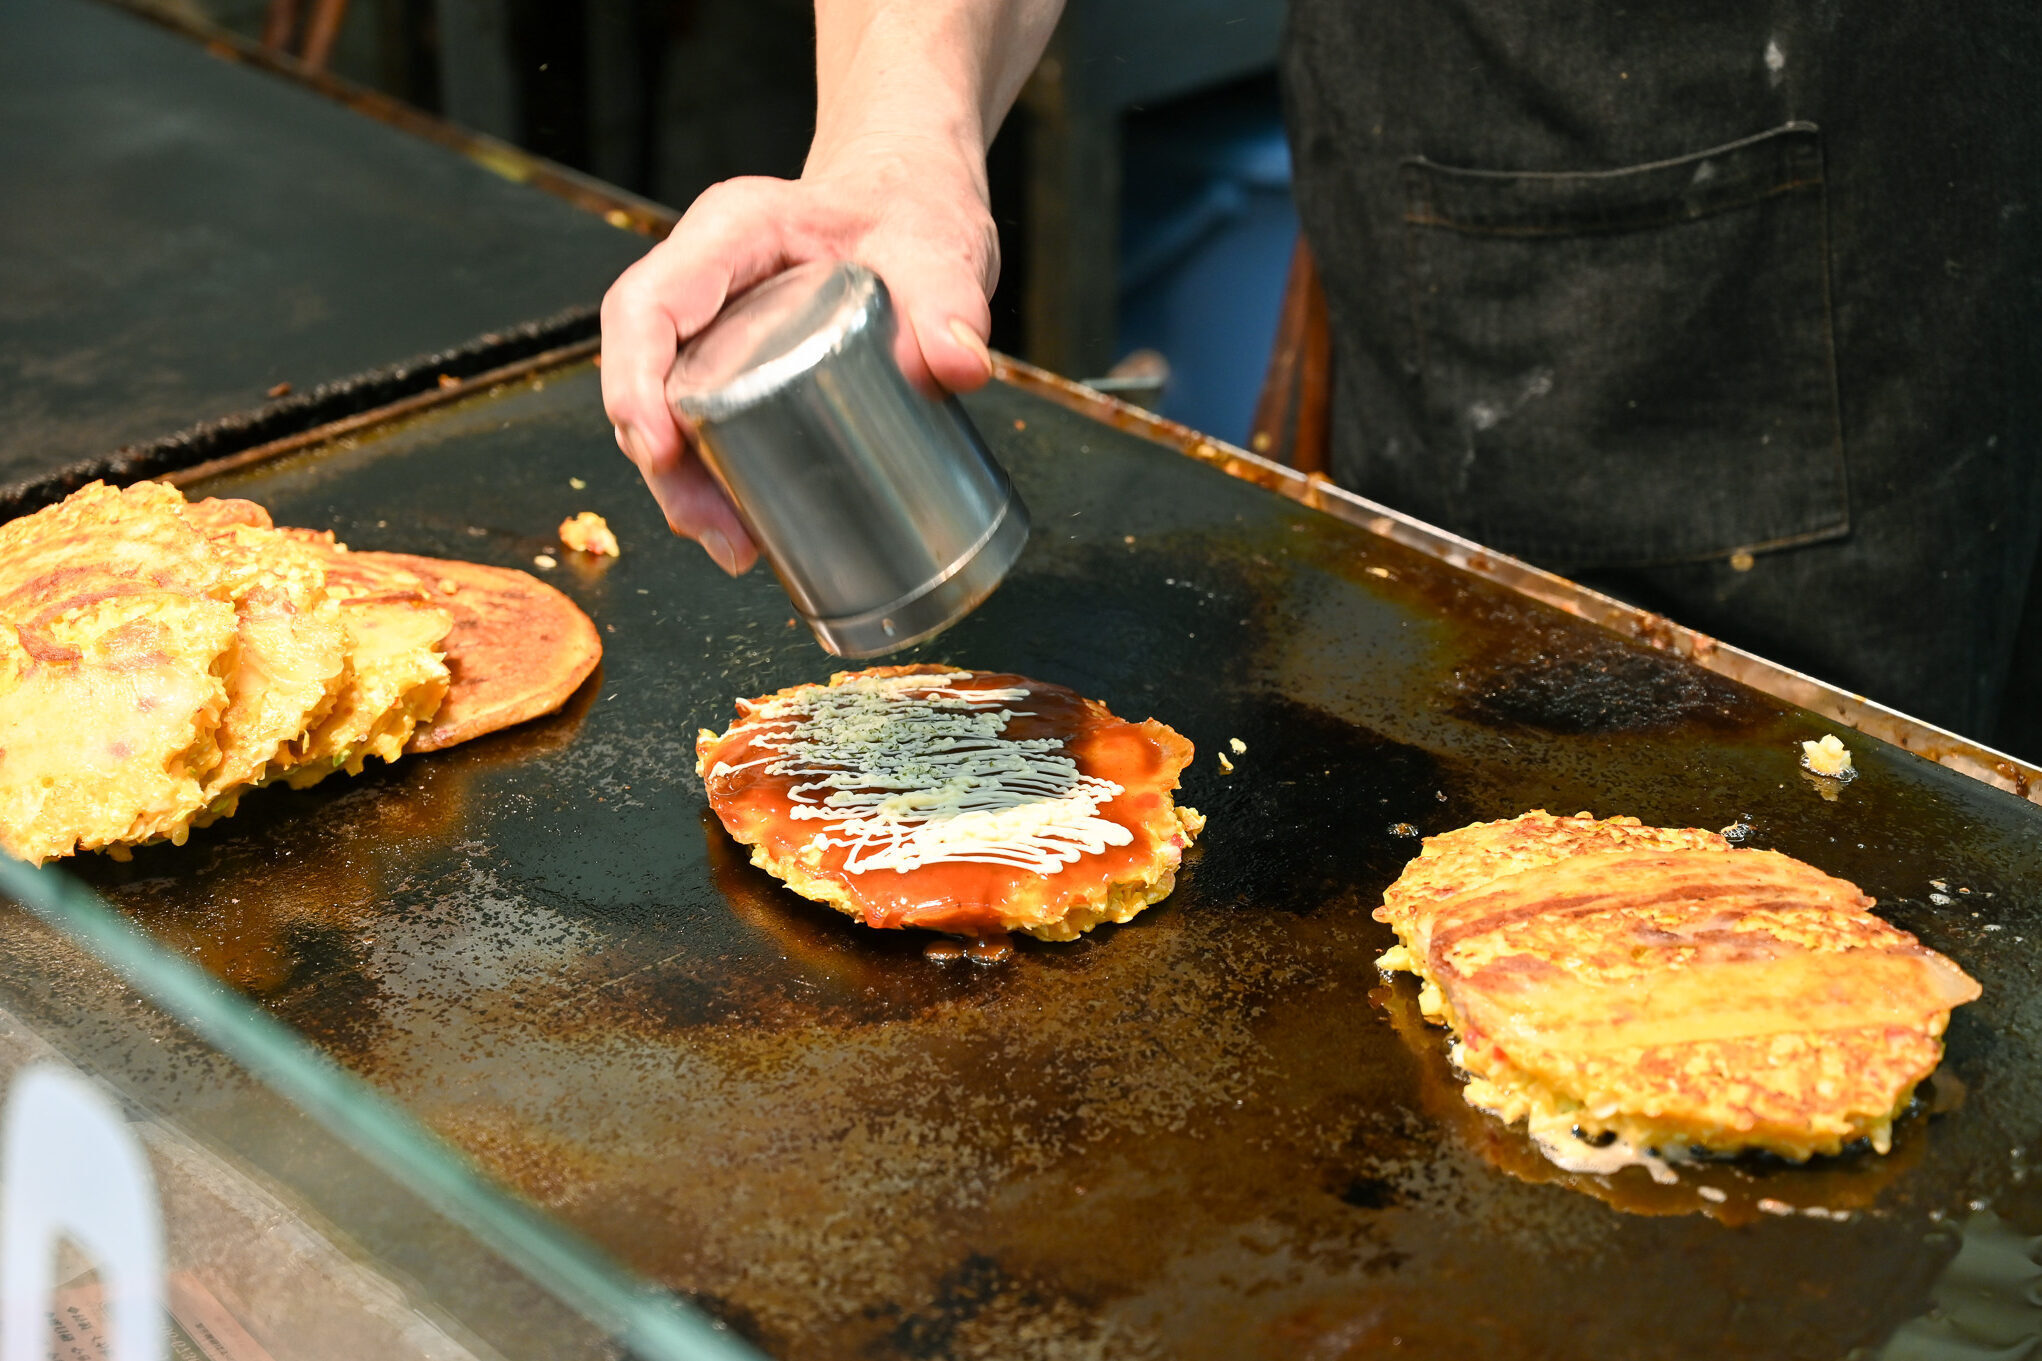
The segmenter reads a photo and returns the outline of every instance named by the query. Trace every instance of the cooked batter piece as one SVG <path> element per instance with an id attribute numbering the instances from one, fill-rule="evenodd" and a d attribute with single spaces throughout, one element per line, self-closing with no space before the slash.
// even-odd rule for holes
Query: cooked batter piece
<path id="1" fill-rule="evenodd" d="M 414 753 L 440 750 L 559 709 L 595 669 L 603 653 L 600 638 L 591 619 L 567 596 L 528 573 L 516 569 L 390 553 L 355 553 L 356 560 L 414 574 L 435 603 L 452 617 L 452 628 L 444 642 L 451 687 L 436 710 L 412 731 L 404 749 Z"/>
<path id="2" fill-rule="evenodd" d="M 876 927 L 919 927 L 966 935 L 1017 929 L 1047 940 L 1069 940 L 1103 921 L 1124 922 L 1171 891 L 1183 850 L 1204 824 L 1196 810 L 1176 808 L 1171 793 L 1194 752 L 1190 742 L 1155 719 L 1131 724 L 1063 687 L 1011 675 L 911 666 L 870 668 L 738 703 L 740 720 L 725 733 L 700 732 L 697 765 L 712 806 L 732 837 L 753 848 L 752 861 L 798 892 Z"/>
<path id="3" fill-rule="evenodd" d="M 301 736 L 322 723 L 348 688 L 353 674 L 349 634 L 341 606 L 316 555 L 302 544 L 269 526 L 266 512 L 252 503 L 208 501 L 186 507 L 186 518 L 203 530 L 228 567 L 229 587 L 237 612 L 238 637 L 228 678 L 229 702 L 216 733 L 221 759 L 206 780 L 208 812 L 214 812 L 223 796 L 260 781 L 293 760 Z"/>
<path id="4" fill-rule="evenodd" d="M 34 861 L 74 851 L 179 834 L 208 802 L 207 778 L 220 761 L 218 728 L 229 703 L 238 622 L 226 562 L 180 513 L 184 499 L 170 488 L 146 483 L 123 491 L 93 483 L 55 506 L 0 527 L 0 841 L 11 854 Z"/>
<path id="5" fill-rule="evenodd" d="M 1644 827 L 1635 819 L 1560 818 L 1538 811 L 1433 837 L 1390 890 L 1376 915 L 1393 926 L 1401 942 L 1379 962 L 1420 975 L 1425 1013 L 1457 1031 L 1456 1060 L 1470 1075 L 1465 1098 L 1510 1123 L 1523 1118 L 1543 1149 L 1563 1164 L 1616 1160 L 1647 1150 L 1771 1151 L 1799 1161 L 1866 1138 L 1882 1153 L 1916 1085 L 1937 1067 L 1950 1010 L 1979 996 L 1979 986 L 1956 965 L 1871 913 L 1872 901 L 1854 886 L 1776 852 L 1734 849 L 1714 832 Z M 1630 1150 L 1595 1154 L 1613 1138 Z"/>
<path id="6" fill-rule="evenodd" d="M 328 592 L 338 601 L 350 644 L 351 675 L 325 720 L 309 731 L 292 762 L 274 772 L 296 788 L 307 788 L 339 769 L 358 775 L 370 755 L 394 762 L 418 726 L 432 717 L 448 694 L 451 677 L 442 650 L 455 621 L 451 612 L 437 603 L 424 577 L 391 560 L 392 554 L 354 554 L 328 531 L 283 530 L 316 556 L 324 568 Z"/>

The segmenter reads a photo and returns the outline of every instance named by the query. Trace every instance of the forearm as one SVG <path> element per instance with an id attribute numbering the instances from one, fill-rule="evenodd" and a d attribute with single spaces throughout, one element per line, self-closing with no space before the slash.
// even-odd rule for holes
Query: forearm
<path id="1" fill-rule="evenodd" d="M 971 167 L 982 182 L 985 150 L 1047 43 L 1063 0 L 816 0 L 818 123 L 807 169 L 823 171 L 852 148 L 877 139 L 936 147 Z"/>

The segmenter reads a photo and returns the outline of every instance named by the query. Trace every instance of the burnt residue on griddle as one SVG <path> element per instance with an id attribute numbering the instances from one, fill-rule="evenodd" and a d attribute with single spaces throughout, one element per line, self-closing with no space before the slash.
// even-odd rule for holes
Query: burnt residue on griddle
<path id="1" fill-rule="evenodd" d="M 1430 693 L 1409 697 L 1485 727 L 1532 730 L 1566 736 L 1704 729 L 1718 732 L 1773 721 L 1782 711 L 1779 703 L 1641 639 L 1629 638 L 1389 541 L 1370 542 L 1359 552 L 1346 525 L 1306 519 L 1282 536 L 1291 555 L 1369 592 L 1420 604 L 1426 616 L 1445 625 L 1448 648 L 1457 658 Z"/>
<path id="2" fill-rule="evenodd" d="M 754 1346 L 771 1354 L 781 1352 L 780 1340 L 773 1337 L 753 1312 L 734 1300 L 724 1296 L 707 1292 L 685 1292 L 679 1292 L 688 1303 L 717 1320 L 732 1332 Z"/>
<path id="3" fill-rule="evenodd" d="M 126 863 L 91 855 L 71 861 L 73 871 L 153 931 L 175 940 L 185 932 L 209 970 L 258 998 L 275 998 L 301 973 L 292 948 L 293 940 L 315 940 L 367 917 L 390 884 L 378 857 L 349 854 L 352 845 L 433 844 L 457 835 L 468 809 L 462 784 L 425 765 L 392 768 L 377 761 L 357 777 L 335 776 L 304 792 L 280 786 L 247 793 L 236 816 L 193 831 L 185 846 L 160 844 L 138 849 Z"/>
<path id="4" fill-rule="evenodd" d="M 1363 1174 L 1352 1177 L 1338 1193 L 1338 1199 L 1352 1207 L 1365 1210 L 1383 1210 L 1402 1203 L 1403 1195 L 1392 1181 L 1382 1177 Z"/>
<path id="5" fill-rule="evenodd" d="M 1525 604 L 1514 619 L 1484 630 L 1473 656 L 1454 667 L 1447 696 L 1448 707 L 1457 717 L 1490 725 L 1521 727 L 1568 735 L 1627 732 L 1659 732 L 1703 726 L 1722 730 L 1764 721 L 1777 709 L 1752 692 L 1687 661 L 1535 605 Z"/>
<path id="6" fill-rule="evenodd" d="M 1401 820 L 1421 821 L 1428 831 L 1445 830 L 1450 802 L 1437 798 L 1459 779 L 1432 754 L 1382 737 L 1296 699 L 1266 694 L 1243 699 L 1232 718 L 1246 749 L 1224 775 L 1208 755 L 1187 777 L 1180 799 L 1207 814 L 1207 826 L 1187 873 L 1204 905 L 1262 912 L 1308 913 L 1330 902 L 1368 898 L 1372 905 L 1416 849 L 1388 829 Z"/>
<path id="7" fill-rule="evenodd" d="M 1548 1358 L 1579 1353 L 1545 1350 L 1546 1338 L 1530 1339 L 1501 1320 L 1492 1309 L 1440 1310 L 1396 1295 L 1335 1296 L 1314 1301 L 1272 1321 L 1266 1329 L 1261 1355 L 1354 1361 L 1381 1356 L 1425 1358 L 1526 1357 Z"/>
<path id="8" fill-rule="evenodd" d="M 1039 1320 L 1060 1315 L 1079 1327 L 1098 1326 L 1095 1303 L 1065 1298 L 1017 1276 L 989 1254 L 971 1253 L 954 1269 L 939 1278 L 933 1297 L 912 1306 L 890 1302 L 867 1308 L 866 1317 L 885 1329 L 883 1345 L 870 1348 L 867 1354 L 942 1361 L 965 1356 L 1000 1356 L 1012 1345 L 1017 1327 L 1040 1326 Z M 1102 1354 L 1130 1354 L 1115 1348 Z"/>

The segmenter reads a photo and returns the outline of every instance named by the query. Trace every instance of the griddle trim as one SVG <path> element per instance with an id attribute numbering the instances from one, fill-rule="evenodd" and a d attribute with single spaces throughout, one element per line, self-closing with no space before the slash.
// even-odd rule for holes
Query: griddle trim
<path id="1" fill-rule="evenodd" d="M 2042 804 L 2042 768 L 1836 687 L 1461 537 L 1345 489 L 1316 473 L 1303 473 L 1024 362 L 995 353 L 994 378 L 1120 430 L 1143 437 L 1290 499 L 1657 649 L 2032 802 Z"/>

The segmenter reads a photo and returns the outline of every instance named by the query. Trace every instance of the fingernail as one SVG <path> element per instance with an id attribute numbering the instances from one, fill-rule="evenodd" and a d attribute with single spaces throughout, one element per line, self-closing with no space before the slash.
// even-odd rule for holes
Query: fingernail
<path id="1" fill-rule="evenodd" d="M 989 375 L 992 369 L 992 361 L 986 342 L 961 318 L 952 318 L 948 327 L 950 333 L 959 344 L 972 353 Z"/>
<path id="2" fill-rule="evenodd" d="M 627 425 L 619 424 L 614 427 L 616 439 L 620 448 L 631 461 L 642 466 L 643 462 L 642 450 L 635 431 Z"/>
<path id="3" fill-rule="evenodd" d="M 719 529 L 706 528 L 698 535 L 698 542 L 722 571 L 731 576 L 737 576 L 736 556 L 727 538 Z"/>

